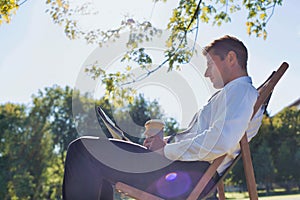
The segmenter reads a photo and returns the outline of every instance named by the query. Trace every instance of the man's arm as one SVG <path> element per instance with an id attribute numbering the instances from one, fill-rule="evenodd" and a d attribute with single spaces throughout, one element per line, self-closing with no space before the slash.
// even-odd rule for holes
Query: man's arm
<path id="1" fill-rule="evenodd" d="M 213 107 L 211 115 L 211 124 L 209 128 L 198 134 L 195 137 L 170 144 L 167 144 L 164 148 L 164 153 L 167 158 L 174 160 L 190 161 L 197 160 L 211 161 L 227 152 L 236 146 L 240 140 L 247 128 L 253 111 L 253 107 L 257 98 L 257 94 L 256 90 L 246 85 L 236 86 L 227 88 L 221 92 L 221 99 L 216 103 L 221 103 L 222 107 L 218 106 Z"/>

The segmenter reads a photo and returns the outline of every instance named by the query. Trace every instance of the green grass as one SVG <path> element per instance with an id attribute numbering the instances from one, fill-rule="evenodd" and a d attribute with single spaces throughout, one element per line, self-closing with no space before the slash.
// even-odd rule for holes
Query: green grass
<path id="1" fill-rule="evenodd" d="M 266 200 L 278 200 L 282 199 L 291 200 L 300 200 L 300 194 L 291 194 L 289 195 L 275 195 L 269 196 L 259 197 L 259 199 Z M 245 193 L 229 192 L 231 193 L 227 192 L 229 193 L 225 193 L 226 199 L 235 199 L 244 200 L 249 199 L 248 194 L 249 193 Z"/>
<path id="2" fill-rule="evenodd" d="M 263 197 L 262 197 L 258 199 L 269 200 L 277 200 L 281 199 L 294 200 L 300 200 L 300 194 L 296 194 L 292 195 L 281 195 L 277 196 Z"/>
<path id="3" fill-rule="evenodd" d="M 300 194 L 284 194 L 284 191 L 279 189 L 276 189 L 274 192 L 275 194 L 268 196 L 264 196 L 264 192 L 260 191 L 261 197 L 260 195 L 259 200 L 300 200 Z M 226 199 L 239 200 L 249 200 L 248 193 L 246 192 L 227 192 L 225 193 Z M 115 199 L 118 200 L 134 200 L 133 198 L 127 197 L 123 194 L 121 194 L 117 192 L 115 192 Z"/>

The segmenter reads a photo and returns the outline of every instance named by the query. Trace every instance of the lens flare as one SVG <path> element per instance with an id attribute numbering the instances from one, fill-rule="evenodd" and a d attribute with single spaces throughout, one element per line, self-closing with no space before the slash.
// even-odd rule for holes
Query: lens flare
<path id="1" fill-rule="evenodd" d="M 161 177 L 156 183 L 156 189 L 159 194 L 163 197 L 167 199 L 174 198 L 179 198 L 190 190 L 191 186 L 191 178 L 188 173 L 181 171 L 177 171 L 175 172 L 171 172 L 166 175 Z"/>
<path id="2" fill-rule="evenodd" d="M 176 179 L 177 175 L 177 173 L 175 172 L 171 172 L 173 173 L 170 173 L 165 176 L 165 180 L 168 181 L 172 181 Z"/>

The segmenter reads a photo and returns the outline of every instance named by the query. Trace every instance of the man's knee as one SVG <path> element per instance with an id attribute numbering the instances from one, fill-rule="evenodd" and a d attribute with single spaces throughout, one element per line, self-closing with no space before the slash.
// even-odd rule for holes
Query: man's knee
<path id="1" fill-rule="evenodd" d="M 68 146 L 67 153 L 69 154 L 74 152 L 75 151 L 82 151 L 80 150 L 85 149 L 84 144 L 86 141 L 91 140 L 98 140 L 99 138 L 100 137 L 88 136 L 84 136 L 80 137 L 72 141 Z"/>

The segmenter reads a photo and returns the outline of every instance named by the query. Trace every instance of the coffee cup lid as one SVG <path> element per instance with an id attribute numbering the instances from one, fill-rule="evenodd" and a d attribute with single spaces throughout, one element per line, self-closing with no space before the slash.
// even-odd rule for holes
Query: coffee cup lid
<path id="1" fill-rule="evenodd" d="M 151 127 L 156 128 L 163 128 L 165 124 L 163 123 L 165 122 L 159 119 L 150 119 L 152 120 L 148 120 L 145 124 L 145 127 L 151 124 Z"/>

